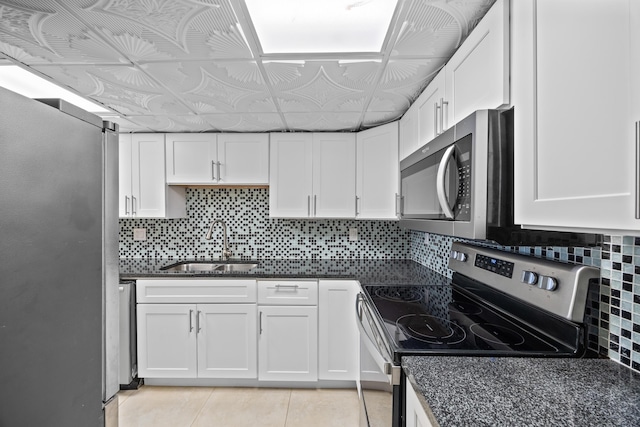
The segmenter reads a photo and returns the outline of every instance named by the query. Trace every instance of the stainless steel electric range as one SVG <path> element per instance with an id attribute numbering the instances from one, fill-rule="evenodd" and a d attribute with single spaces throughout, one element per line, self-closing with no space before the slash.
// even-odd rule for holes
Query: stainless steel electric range
<path id="1" fill-rule="evenodd" d="M 449 266 L 454 272 L 452 280 L 442 279 L 440 283 L 396 286 L 365 286 L 356 303 L 361 339 L 361 368 L 358 386 L 361 402 L 361 426 L 401 427 L 403 423 L 404 379 L 400 366 L 402 355 L 442 355 L 512 357 L 583 357 L 587 351 L 585 309 L 590 280 L 598 280 L 599 272 L 596 268 L 551 261 L 455 242 L 452 247 Z"/>

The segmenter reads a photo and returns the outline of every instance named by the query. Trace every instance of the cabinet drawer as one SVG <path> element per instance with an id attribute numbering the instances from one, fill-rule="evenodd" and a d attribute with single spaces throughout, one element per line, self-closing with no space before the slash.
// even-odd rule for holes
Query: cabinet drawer
<path id="1" fill-rule="evenodd" d="M 188 303 L 256 303 L 256 280 L 249 280 L 194 278 L 187 279 L 145 279 L 137 281 L 136 285 L 137 303 L 175 303 L 179 302 Z"/>
<path id="2" fill-rule="evenodd" d="M 317 281 L 299 280 L 268 280 L 263 281 L 258 281 L 258 303 L 272 305 L 317 305 L 318 295 Z"/>

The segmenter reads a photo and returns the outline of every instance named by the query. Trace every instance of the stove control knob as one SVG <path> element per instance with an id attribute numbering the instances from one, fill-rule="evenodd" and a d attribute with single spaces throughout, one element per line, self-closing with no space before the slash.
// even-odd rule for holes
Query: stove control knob
<path id="1" fill-rule="evenodd" d="M 523 284 L 524 283 L 530 285 L 534 285 L 537 283 L 538 279 L 538 274 L 534 272 L 525 270 L 522 272 L 522 276 L 521 280 Z"/>
<path id="2" fill-rule="evenodd" d="M 549 276 L 540 276 L 538 283 L 538 287 L 545 290 L 550 291 L 554 291 L 557 287 L 558 283 L 556 278 Z"/>
<path id="3" fill-rule="evenodd" d="M 459 252 L 455 250 L 452 250 L 450 254 L 450 258 L 453 259 L 457 259 L 458 254 Z"/>
<path id="4" fill-rule="evenodd" d="M 462 262 L 466 262 L 468 258 L 467 254 L 466 254 L 462 252 L 458 252 L 456 258 L 458 261 Z"/>

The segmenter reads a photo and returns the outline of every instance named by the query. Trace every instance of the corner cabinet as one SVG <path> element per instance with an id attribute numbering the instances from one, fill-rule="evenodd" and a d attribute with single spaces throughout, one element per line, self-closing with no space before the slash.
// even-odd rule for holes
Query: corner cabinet
<path id="1" fill-rule="evenodd" d="M 250 133 L 234 134 L 192 133 L 178 134 L 166 134 L 166 179 L 169 184 L 178 185 L 267 185 L 269 178 L 269 134 L 254 134 Z"/>
<path id="2" fill-rule="evenodd" d="M 318 378 L 318 315 L 317 311 L 318 295 L 318 281 L 302 280 L 297 281 L 289 280 L 258 281 L 258 305 L 259 325 L 258 335 L 259 370 L 258 377 L 260 381 L 295 381 L 316 382 Z"/>
<path id="3" fill-rule="evenodd" d="M 577 3 L 569 0 L 520 0 L 512 2 L 513 52 L 512 86 L 515 111 L 515 222 L 528 228 L 640 235 L 638 151 L 640 131 L 640 6 L 635 0 L 591 0 Z"/>
<path id="4" fill-rule="evenodd" d="M 257 327 L 256 280 L 229 280 L 191 279 L 173 280 L 138 280 L 136 285 L 137 299 L 138 365 L 140 378 L 257 378 L 257 356 L 256 331 Z"/>
<path id="5" fill-rule="evenodd" d="M 288 218 L 354 218 L 356 206 L 355 192 L 356 144 L 354 134 L 344 133 L 273 133 L 270 137 L 270 185 L 269 200 L 271 217 Z"/>
<path id="6" fill-rule="evenodd" d="M 318 325 L 318 379 L 325 380 L 356 381 L 358 375 L 359 333 L 356 321 L 354 305 L 360 286 L 357 281 L 339 280 L 319 280 Z"/>
<path id="7" fill-rule="evenodd" d="M 186 217 L 186 201 L 184 188 L 169 187 L 166 183 L 165 176 L 165 134 L 121 134 L 119 140 L 119 217 L 124 218 L 177 218 Z"/>
<path id="8" fill-rule="evenodd" d="M 356 219 L 398 219 L 398 211 L 399 171 L 398 150 L 398 121 L 363 131 L 357 133 L 356 198 L 357 205 L 356 214 Z"/>

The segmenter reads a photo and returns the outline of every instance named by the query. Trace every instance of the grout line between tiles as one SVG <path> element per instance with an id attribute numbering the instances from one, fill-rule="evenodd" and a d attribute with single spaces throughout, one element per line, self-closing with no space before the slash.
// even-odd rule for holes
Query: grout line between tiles
<path id="1" fill-rule="evenodd" d="M 189 427 L 193 427 L 196 422 L 206 406 L 208 402 L 211 398 L 215 389 L 215 387 L 211 387 L 210 389 L 209 396 L 204 401 L 200 409 L 193 420 L 190 424 Z"/>
<path id="2" fill-rule="evenodd" d="M 292 394 L 292 389 L 289 389 L 289 399 L 288 399 L 286 411 L 284 423 L 283 427 L 286 427 L 287 425 L 288 418 L 289 414 L 291 398 Z"/>

